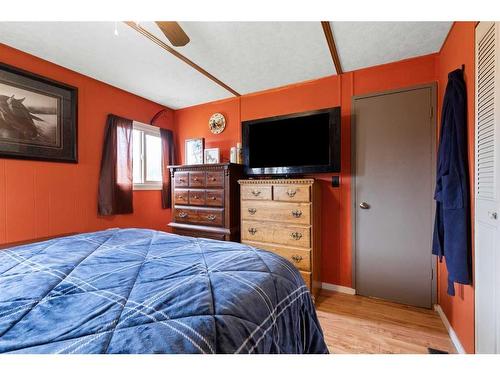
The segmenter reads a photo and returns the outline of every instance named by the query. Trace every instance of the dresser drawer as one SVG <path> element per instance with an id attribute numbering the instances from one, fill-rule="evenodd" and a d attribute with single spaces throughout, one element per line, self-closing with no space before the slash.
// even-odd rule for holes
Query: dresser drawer
<path id="1" fill-rule="evenodd" d="M 241 236 L 243 240 L 245 240 L 274 243 L 305 248 L 310 248 L 310 226 L 299 226 L 277 223 L 252 221 L 242 220 Z"/>
<path id="2" fill-rule="evenodd" d="M 192 237 L 213 239 L 223 241 L 225 240 L 225 235 L 221 234 L 203 231 L 202 230 L 184 229 L 176 228 L 174 227 L 172 231 L 175 234 Z"/>
<path id="3" fill-rule="evenodd" d="M 243 241 L 243 243 L 250 245 L 254 247 L 270 251 L 279 255 L 288 260 L 293 264 L 300 270 L 305 271 L 311 271 L 311 250 L 310 250 L 288 246 L 250 241 Z"/>
<path id="4" fill-rule="evenodd" d="M 275 185 L 273 191 L 273 200 L 277 201 L 298 202 L 310 202 L 310 187 L 305 185 L 293 185 Z"/>
<path id="5" fill-rule="evenodd" d="M 187 205 L 189 202 L 189 194 L 188 190 L 175 189 L 174 192 L 174 204 L 183 205 Z"/>
<path id="6" fill-rule="evenodd" d="M 188 172 L 175 172 L 174 177 L 174 183 L 175 187 L 187 187 L 189 183 L 189 176 Z"/>
<path id="7" fill-rule="evenodd" d="M 184 223 L 197 224 L 218 226 L 222 226 L 223 222 L 223 209 L 208 209 L 186 208 L 175 208 L 174 213 L 175 222 Z"/>
<path id="8" fill-rule="evenodd" d="M 207 190 L 206 193 L 206 206 L 223 207 L 224 205 L 224 190 Z"/>
<path id="9" fill-rule="evenodd" d="M 255 184 L 257 185 L 241 185 L 241 200 L 272 200 L 272 186 L 261 185 Z"/>
<path id="10" fill-rule="evenodd" d="M 206 186 L 209 187 L 224 187 L 224 172 L 220 171 L 215 171 L 211 172 L 207 172 L 206 175 Z"/>
<path id="11" fill-rule="evenodd" d="M 189 186 L 192 187 L 205 187 L 205 172 L 189 172 Z"/>
<path id="12" fill-rule="evenodd" d="M 203 190 L 190 190 L 189 193 L 189 203 L 190 205 L 201 206 L 205 205 L 205 191 Z"/>
<path id="13" fill-rule="evenodd" d="M 202 224 L 207 225 L 222 226 L 223 224 L 223 216 L 224 210 L 222 209 L 206 209 L 202 210 L 198 210 L 197 224 Z"/>
<path id="14" fill-rule="evenodd" d="M 175 222 L 186 223 L 196 222 L 197 218 L 197 213 L 195 209 L 187 208 L 175 208 L 174 211 L 174 218 Z"/>
<path id="15" fill-rule="evenodd" d="M 241 215 L 242 219 L 255 220 L 266 220 L 296 224 L 311 224 L 311 204 L 307 203 L 268 202 L 259 201 L 241 201 Z"/>

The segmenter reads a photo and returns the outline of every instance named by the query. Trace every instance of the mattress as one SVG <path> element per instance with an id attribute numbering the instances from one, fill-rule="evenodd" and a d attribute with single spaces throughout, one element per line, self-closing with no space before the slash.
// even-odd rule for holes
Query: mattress
<path id="1" fill-rule="evenodd" d="M 0 353 L 328 353 L 310 294 L 299 273 L 288 261 L 272 253 L 241 244 L 181 236 L 158 231 L 142 229 L 112 229 L 59 238 L 0 251 Z"/>

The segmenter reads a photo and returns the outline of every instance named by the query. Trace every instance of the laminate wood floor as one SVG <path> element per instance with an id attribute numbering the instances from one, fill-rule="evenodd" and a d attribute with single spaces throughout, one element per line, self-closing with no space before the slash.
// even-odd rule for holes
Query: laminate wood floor
<path id="1" fill-rule="evenodd" d="M 451 353 L 455 353 L 455 349 L 439 316 L 435 311 L 388 302 L 378 299 L 333 292 L 323 290 L 316 302 L 317 313 L 325 336 L 325 340 L 331 353 L 347 354 L 352 353 L 378 353 L 382 354 L 395 353 L 428 353 L 427 348 L 430 347 Z"/>

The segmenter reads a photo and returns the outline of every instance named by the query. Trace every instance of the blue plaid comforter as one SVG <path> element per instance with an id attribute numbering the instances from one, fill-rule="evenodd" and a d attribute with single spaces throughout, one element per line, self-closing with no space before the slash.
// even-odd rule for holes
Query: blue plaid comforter
<path id="1" fill-rule="evenodd" d="M 309 292 L 295 268 L 287 261 L 277 255 L 241 244 L 180 236 L 152 230 L 134 229 L 112 229 L 103 231 L 60 238 L 0 251 L 0 352 L 29 353 L 326 353 L 327 349 Z"/>

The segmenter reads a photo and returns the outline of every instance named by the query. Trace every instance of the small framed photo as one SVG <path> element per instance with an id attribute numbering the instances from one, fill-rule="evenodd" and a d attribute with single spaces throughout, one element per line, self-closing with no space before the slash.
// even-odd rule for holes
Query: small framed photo
<path id="1" fill-rule="evenodd" d="M 205 149 L 204 154 L 204 158 L 205 164 L 216 164 L 220 163 L 220 149 L 218 148 L 208 148 L 210 149 Z"/>
<path id="2" fill-rule="evenodd" d="M 204 138 L 195 138 L 193 139 L 187 139 L 185 142 L 185 164 L 190 165 L 199 164 L 203 164 L 204 160 Z"/>

